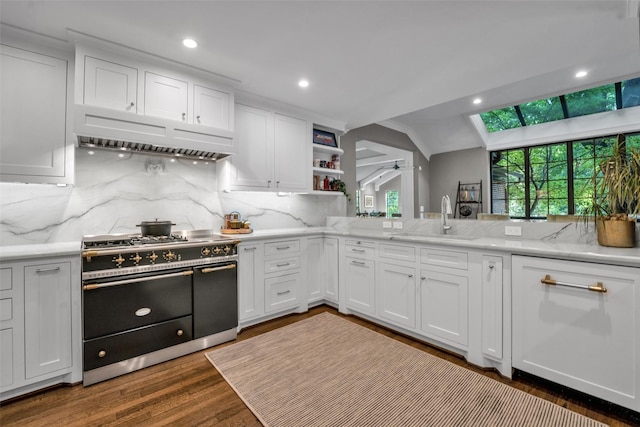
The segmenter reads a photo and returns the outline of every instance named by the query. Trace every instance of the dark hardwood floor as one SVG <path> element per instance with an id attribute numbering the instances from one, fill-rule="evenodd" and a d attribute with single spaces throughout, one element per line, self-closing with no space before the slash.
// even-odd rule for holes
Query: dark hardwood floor
<path id="1" fill-rule="evenodd" d="M 81 385 L 67 386 L 51 389 L 4 403 L 0 407 L 0 426 L 116 426 L 261 426 L 259 422 L 204 356 L 205 350 L 85 388 Z M 634 418 L 639 414 L 626 412 L 610 406 L 592 402 L 584 396 L 577 396 L 563 388 L 524 376 L 511 380 L 503 378 L 493 370 L 483 370 L 467 364 L 462 358 L 429 346 L 352 316 L 342 316 L 347 319 L 437 356 L 587 416 L 615 427 L 640 425 L 640 418 Z M 243 340 L 325 311 L 338 314 L 333 308 L 323 306 L 312 309 L 307 313 L 288 316 L 243 330 L 237 340 Z"/>

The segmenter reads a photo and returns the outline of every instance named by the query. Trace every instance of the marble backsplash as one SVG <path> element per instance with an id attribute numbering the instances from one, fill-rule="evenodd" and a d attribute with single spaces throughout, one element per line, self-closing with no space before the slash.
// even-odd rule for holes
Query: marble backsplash
<path id="1" fill-rule="evenodd" d="M 237 192 L 223 193 L 216 190 L 216 165 L 184 159 L 172 161 L 168 158 L 141 154 L 124 153 L 122 158 L 115 152 L 97 150 L 91 155 L 87 149 L 76 149 L 76 167 L 75 186 L 59 187 L 53 185 L 0 183 L 0 242 L 1 246 L 79 241 L 83 235 L 139 232 L 137 225 L 146 220 L 170 220 L 174 223 L 173 230 L 208 229 L 218 230 L 223 223 L 225 212 L 238 211 L 256 230 L 324 226 L 327 216 L 340 216 L 346 214 L 346 201 L 344 197 L 293 194 L 280 195 L 269 192 Z"/>

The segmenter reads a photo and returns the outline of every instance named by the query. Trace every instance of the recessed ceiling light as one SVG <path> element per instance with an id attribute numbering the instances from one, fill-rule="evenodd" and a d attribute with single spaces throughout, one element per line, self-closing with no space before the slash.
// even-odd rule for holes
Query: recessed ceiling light
<path id="1" fill-rule="evenodd" d="M 308 87 L 309 85 L 309 81 L 305 79 L 301 79 L 298 83 L 299 87 L 304 88 Z"/>
<path id="2" fill-rule="evenodd" d="M 581 78 L 586 76 L 587 75 L 587 71 L 582 70 L 582 71 L 577 72 L 575 75 L 576 78 Z"/>
<path id="3" fill-rule="evenodd" d="M 199 45 L 198 44 L 195 40 L 187 38 L 183 40 L 183 45 L 188 48 L 195 48 Z"/>
<path id="4" fill-rule="evenodd" d="M 477 104 L 475 105 L 482 103 L 482 99 L 480 98 L 476 98 L 473 100 L 473 104 Z"/>

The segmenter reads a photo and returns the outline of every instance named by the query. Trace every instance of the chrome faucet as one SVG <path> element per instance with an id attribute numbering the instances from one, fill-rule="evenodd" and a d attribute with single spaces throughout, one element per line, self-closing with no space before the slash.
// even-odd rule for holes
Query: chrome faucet
<path id="1" fill-rule="evenodd" d="M 446 231 L 451 229 L 451 226 L 447 224 L 448 215 L 452 213 L 450 199 L 448 195 L 444 195 L 441 202 L 442 225 L 444 235 L 448 232 Z"/>

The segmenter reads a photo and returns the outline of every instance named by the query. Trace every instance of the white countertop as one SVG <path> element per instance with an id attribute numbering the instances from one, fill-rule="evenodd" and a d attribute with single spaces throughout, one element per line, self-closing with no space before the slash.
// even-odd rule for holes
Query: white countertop
<path id="1" fill-rule="evenodd" d="M 410 235 L 406 233 L 400 233 L 366 230 L 337 231 L 326 227 L 310 227 L 306 228 L 297 228 L 257 230 L 249 234 L 240 234 L 234 235 L 218 234 L 225 237 L 245 241 L 264 239 L 276 239 L 322 235 L 363 239 L 387 240 L 393 242 L 435 244 L 452 248 L 475 250 L 494 251 L 512 254 L 556 258 L 617 265 L 640 267 L 640 248 L 612 248 L 595 245 L 562 242 L 553 240 L 539 240 L 458 235 Z M 17 259 L 81 255 L 81 241 L 44 244 L 22 245 L 0 247 L 0 261 L 9 261 Z"/>
<path id="2" fill-rule="evenodd" d="M 0 247 L 0 261 L 9 261 L 21 259 L 61 256 L 80 256 L 81 250 L 81 241 L 72 241 L 70 242 L 49 243 L 41 244 L 34 244 L 7 246 Z"/>

